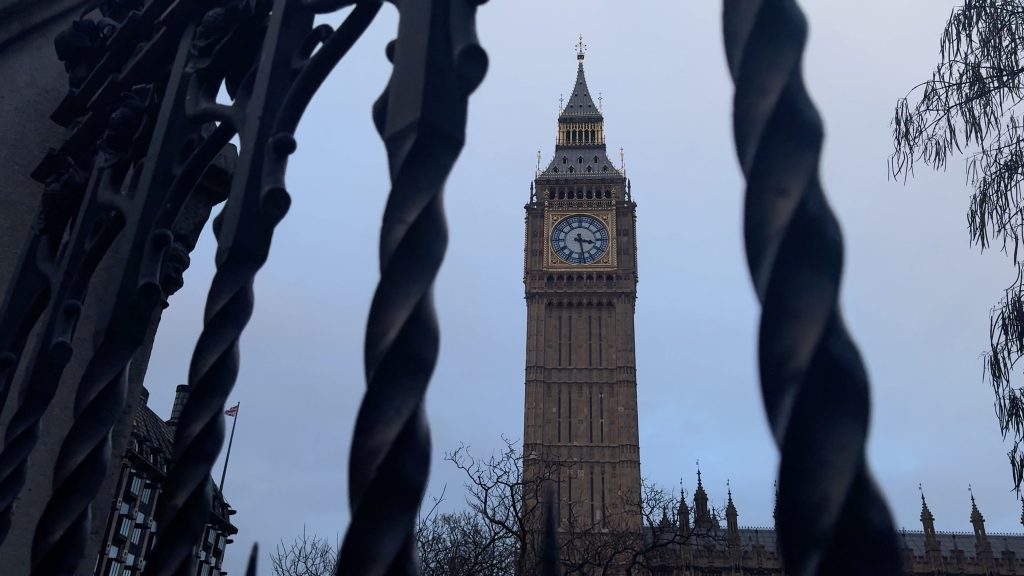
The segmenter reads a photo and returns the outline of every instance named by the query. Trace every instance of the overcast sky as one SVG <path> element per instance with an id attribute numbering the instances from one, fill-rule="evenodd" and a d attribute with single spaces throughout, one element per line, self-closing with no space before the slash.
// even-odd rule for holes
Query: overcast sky
<path id="1" fill-rule="evenodd" d="M 742 182 L 731 140 L 731 87 L 721 45 L 719 3 L 708 0 L 628 2 L 601 0 L 494 0 L 480 8 L 480 35 L 492 63 L 487 79 L 472 99 L 468 143 L 446 190 L 451 243 L 436 289 L 442 332 L 441 356 L 428 396 L 435 459 L 429 492 L 437 496 L 446 484 L 449 506 L 462 505 L 461 477 L 440 456 L 464 442 L 483 455 L 501 445 L 501 435 L 521 439 L 526 311 L 522 283 L 523 218 L 538 148 L 548 162 L 553 151 L 559 95 L 568 93 L 574 80 L 576 35 L 586 35 L 588 86 L 603 95 L 610 156 L 623 146 L 637 207 L 640 278 L 636 325 L 642 475 L 666 486 L 693 488 L 698 458 L 714 505 L 724 504 L 726 480 L 731 480 L 741 525 L 771 526 L 776 452 L 764 418 L 756 372 L 756 302 L 746 270 L 741 241 Z M 811 23 L 805 79 L 828 125 L 822 177 L 845 232 L 847 256 L 842 301 L 848 324 L 865 357 L 872 381 L 873 409 L 869 458 L 900 526 L 920 529 L 918 483 L 923 483 L 939 530 L 970 530 L 968 484 L 972 485 L 990 532 L 1022 531 L 1007 462 L 979 357 L 988 342 L 988 311 L 1011 280 L 1011 264 L 1003 254 L 984 254 L 969 245 L 966 223 L 968 194 L 960 161 L 939 175 L 922 168 L 905 186 L 887 179 L 886 158 L 891 149 L 890 120 L 895 100 L 928 76 L 937 56 L 939 34 L 954 2 L 947 0 L 871 0 L 856 2 L 803 1 Z M 383 49 L 396 31 L 397 15 L 390 5 L 319 93 L 299 130 L 299 149 L 288 168 L 293 207 L 276 234 L 269 262 L 256 280 L 256 311 L 242 341 L 242 369 L 231 402 L 242 403 L 226 487 L 239 531 L 225 567 L 239 575 L 250 544 L 258 540 L 265 551 L 303 531 L 339 538 L 348 524 L 346 465 L 354 418 L 363 390 L 362 335 L 377 276 L 377 238 L 388 186 L 385 151 L 371 125 L 370 107 L 391 73 Z M 207 231 L 161 328 L 147 379 L 153 409 L 167 417 L 176 384 L 184 382 L 213 268 L 213 237 Z M 482 264 L 473 248 L 485 236 L 493 258 Z"/>

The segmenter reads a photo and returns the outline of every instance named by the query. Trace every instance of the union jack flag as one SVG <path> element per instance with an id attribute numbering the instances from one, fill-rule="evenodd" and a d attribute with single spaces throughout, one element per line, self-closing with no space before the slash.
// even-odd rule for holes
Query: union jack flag
<path id="1" fill-rule="evenodd" d="M 232 417 L 236 417 L 239 409 L 239 404 L 236 404 L 236 405 L 224 411 L 225 415 Z"/>

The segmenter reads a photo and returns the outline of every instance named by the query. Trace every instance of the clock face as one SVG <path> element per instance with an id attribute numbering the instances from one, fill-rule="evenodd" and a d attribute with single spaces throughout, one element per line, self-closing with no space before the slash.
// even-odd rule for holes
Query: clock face
<path id="1" fill-rule="evenodd" d="M 564 261 L 570 264 L 590 264 L 602 257 L 607 251 L 610 241 L 608 230 L 601 220 L 589 215 L 577 214 L 562 219 L 555 225 L 551 232 L 550 242 L 553 251 Z"/>

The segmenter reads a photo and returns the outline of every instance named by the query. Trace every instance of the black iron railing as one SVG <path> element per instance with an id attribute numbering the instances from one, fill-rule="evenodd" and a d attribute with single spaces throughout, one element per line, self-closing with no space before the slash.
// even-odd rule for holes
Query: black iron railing
<path id="1" fill-rule="evenodd" d="M 6 538 L 45 415 L 72 353 L 78 320 L 99 262 L 111 259 L 117 292 L 95 322 L 99 338 L 77 385 L 73 423 L 54 464 L 53 493 L 38 524 L 31 553 L 32 575 L 73 575 L 88 545 L 91 506 L 111 463 L 111 431 L 125 408 L 129 363 L 181 281 L 197 233 L 184 217 L 227 201 L 214 227 L 218 242 L 217 267 L 189 374 L 191 393 L 177 426 L 173 461 L 157 517 L 159 535 L 144 574 L 185 575 L 211 505 L 210 470 L 225 438 L 222 412 L 239 370 L 238 341 L 254 309 L 253 280 L 268 256 L 273 232 L 292 201 L 284 183 L 287 160 L 297 147 L 294 132 L 312 95 L 376 17 L 382 0 L 120 0 L 100 3 L 101 18 L 82 19 L 57 40 L 58 52 L 69 70 L 70 90 L 52 118 L 69 131 L 32 174 L 47 190 L 0 309 L 0 410 L 8 400 L 16 371 L 24 372 L 20 399 L 0 452 L 0 543 Z M 868 381 L 837 307 L 843 249 L 835 218 L 824 199 L 817 172 L 823 128 L 799 76 L 807 23 L 792 0 L 725 0 L 725 45 L 736 86 L 734 126 L 741 167 L 747 179 L 746 242 L 751 273 L 763 308 L 759 349 L 765 407 L 781 453 L 779 529 L 787 571 L 792 574 L 897 574 L 900 566 L 889 513 L 867 470 L 864 447 L 868 423 Z M 432 301 L 433 284 L 448 242 L 442 199 L 443 186 L 464 144 L 468 98 L 484 78 L 488 60 L 475 35 L 475 13 L 482 0 L 392 0 L 401 15 L 398 36 L 385 50 L 395 69 L 372 113 L 388 153 L 392 187 L 384 217 L 380 248 L 381 279 L 373 299 L 365 344 L 367 390 L 357 418 L 349 468 L 352 521 L 340 550 L 338 574 L 416 574 L 413 528 L 429 471 L 429 431 L 423 400 L 437 357 L 439 333 Z M 558 570 L 555 533 L 549 521 L 538 570 L 548 575 Z M 351 9 L 339 29 L 313 24 L 316 15 Z M 223 85 L 231 103 L 216 102 Z M 115 242 L 128 248 L 115 256 L 110 249 Z M 236 164 L 231 139 L 241 142 Z M 255 574 L 255 550 L 247 573 Z"/>

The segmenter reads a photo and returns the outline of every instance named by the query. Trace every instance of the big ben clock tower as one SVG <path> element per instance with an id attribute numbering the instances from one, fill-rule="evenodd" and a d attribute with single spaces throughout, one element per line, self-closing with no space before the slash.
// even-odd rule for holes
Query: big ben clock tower
<path id="1" fill-rule="evenodd" d="M 559 115 L 555 155 L 546 169 L 538 170 L 530 203 L 526 205 L 525 292 L 528 312 L 525 391 L 524 478 L 527 483 L 550 478 L 561 527 L 614 531 L 640 529 L 640 483 L 634 325 L 637 273 L 634 204 L 624 172 L 616 168 L 607 156 L 603 115 L 587 84 L 584 71 L 585 47 L 581 39 L 577 55 L 578 69 L 572 92 Z"/>

